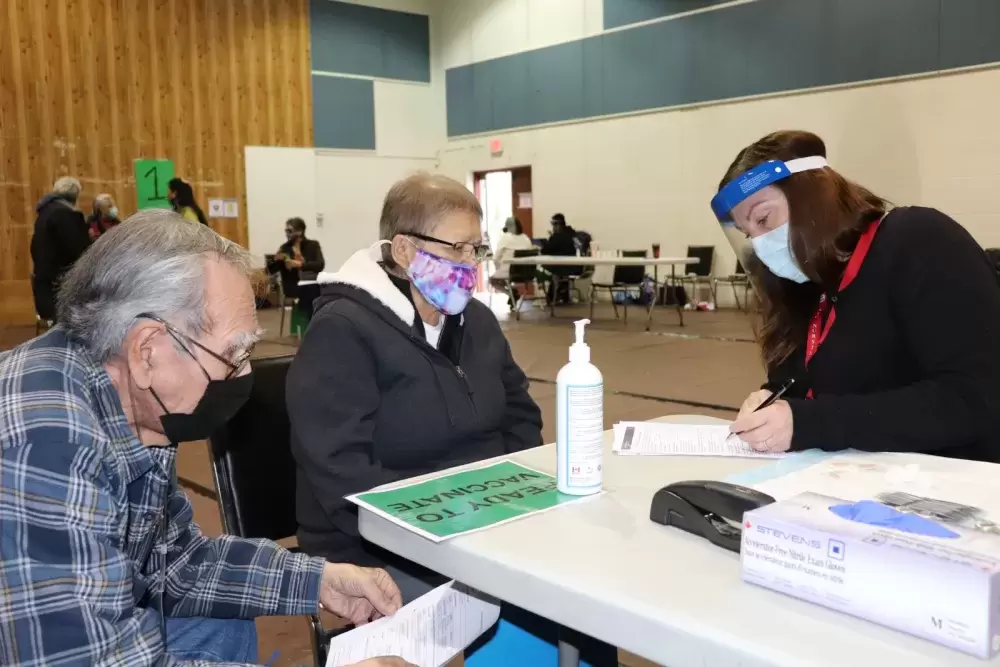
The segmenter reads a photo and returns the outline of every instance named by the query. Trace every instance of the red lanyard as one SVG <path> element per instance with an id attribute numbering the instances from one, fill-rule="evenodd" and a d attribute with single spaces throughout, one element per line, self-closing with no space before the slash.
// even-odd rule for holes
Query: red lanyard
<path id="1" fill-rule="evenodd" d="M 827 337 L 836 319 L 836 310 L 824 293 L 820 298 L 818 308 L 811 321 L 808 328 L 805 352 L 805 364 L 807 366 Z M 868 228 L 859 239 L 855 249 L 850 258 L 839 286 L 838 292 L 842 292 L 851 284 L 858 274 L 867 255 L 881 220 L 876 220 Z M 807 395 L 810 399 L 813 393 L 811 388 Z"/>

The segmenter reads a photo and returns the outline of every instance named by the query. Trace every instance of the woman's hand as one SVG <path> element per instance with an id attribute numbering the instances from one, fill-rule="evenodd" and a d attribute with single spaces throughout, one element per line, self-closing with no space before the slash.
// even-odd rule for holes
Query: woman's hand
<path id="1" fill-rule="evenodd" d="M 755 410 L 774 393 L 766 389 L 763 389 L 752 393 L 745 399 L 740 409 L 738 417 L 741 418 L 751 413 Z"/>
<path id="2" fill-rule="evenodd" d="M 754 450 L 762 452 L 784 452 L 790 450 L 793 433 L 793 414 L 787 401 L 779 400 L 772 405 L 759 411 L 754 412 L 752 407 L 748 413 L 744 414 L 742 410 L 740 416 L 733 423 L 730 430 L 751 446 Z M 754 404 L 754 408 L 762 403 L 766 397 Z M 748 403 L 754 395 L 747 399 Z"/>
<path id="3" fill-rule="evenodd" d="M 401 593 L 389 574 L 383 569 L 359 567 L 347 564 L 328 563 L 324 567 L 320 592 L 321 608 L 348 619 L 356 626 L 396 612 L 402 605 Z"/>

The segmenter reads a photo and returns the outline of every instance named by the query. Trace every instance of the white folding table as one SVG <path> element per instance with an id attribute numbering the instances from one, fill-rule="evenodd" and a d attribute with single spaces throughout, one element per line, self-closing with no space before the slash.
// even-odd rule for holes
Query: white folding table
<path id="1" fill-rule="evenodd" d="M 365 538 L 393 552 L 527 610 L 668 667 L 844 667 L 979 667 L 988 663 L 919 639 L 742 582 L 738 555 L 719 548 L 701 538 L 649 521 L 649 504 L 655 491 L 674 480 L 717 479 L 767 463 L 750 459 L 695 457 L 620 457 L 610 453 L 611 432 L 606 433 L 605 493 L 590 499 L 462 537 L 436 544 L 361 508 L 360 531 Z M 555 475 L 555 446 L 549 445 L 510 456 L 517 462 Z M 675 417 L 662 420 L 707 423 L 710 417 Z"/>
<path id="2" fill-rule="evenodd" d="M 578 266 L 583 267 L 612 266 L 652 266 L 654 270 L 654 281 L 658 286 L 659 282 L 658 272 L 660 266 L 671 266 L 671 284 L 676 287 L 676 267 L 696 264 L 700 261 L 696 258 L 664 257 L 654 258 L 632 257 L 608 257 L 529 255 L 505 260 L 508 265 Z M 656 300 L 656 294 L 647 306 L 647 318 L 646 331 L 650 330 L 652 323 L 653 310 Z M 684 326 L 683 315 L 683 307 L 679 299 L 675 299 L 677 303 L 677 310 L 680 326 Z"/>

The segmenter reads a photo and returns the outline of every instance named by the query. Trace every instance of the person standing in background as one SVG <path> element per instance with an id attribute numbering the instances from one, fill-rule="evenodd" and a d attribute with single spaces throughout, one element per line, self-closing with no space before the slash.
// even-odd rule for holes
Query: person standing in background
<path id="1" fill-rule="evenodd" d="M 41 319 L 52 321 L 56 316 L 55 297 L 58 284 L 62 277 L 84 252 L 91 243 L 83 213 L 75 207 L 82 188 L 77 178 L 63 177 L 56 181 L 51 192 L 42 197 L 36 206 L 37 215 L 30 246 L 33 268 L 31 281 L 36 313 Z"/>
<path id="2" fill-rule="evenodd" d="M 91 239 L 95 240 L 112 227 L 116 225 L 120 222 L 118 209 L 112 196 L 107 193 L 103 193 L 96 196 L 93 203 L 93 213 L 87 218 L 88 228 L 88 232 Z"/>
<path id="3" fill-rule="evenodd" d="M 299 286 L 300 281 L 315 281 L 317 276 L 325 267 L 325 262 L 319 242 L 305 237 L 306 224 L 302 218 L 294 217 L 287 221 L 285 227 L 286 242 L 281 245 L 273 260 L 268 263 L 268 273 L 280 273 L 284 296 L 298 298 L 298 308 L 307 321 L 311 319 L 313 301 L 319 293 L 318 285 Z"/>
<path id="4" fill-rule="evenodd" d="M 179 178 L 173 178 L 168 183 L 168 198 L 174 211 L 178 213 L 191 222 L 197 222 L 201 224 L 208 225 L 208 221 L 202 210 L 197 203 L 195 199 L 192 186 L 185 181 Z"/>

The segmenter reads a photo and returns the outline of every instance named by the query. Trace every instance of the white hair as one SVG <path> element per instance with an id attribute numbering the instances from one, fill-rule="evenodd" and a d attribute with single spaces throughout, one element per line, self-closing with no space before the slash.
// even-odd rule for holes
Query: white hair
<path id="1" fill-rule="evenodd" d="M 150 209 L 136 213 L 101 236 L 67 272 L 58 293 L 58 320 L 69 332 L 82 341 L 97 360 L 103 362 L 119 354 L 127 335 L 140 315 L 153 314 L 193 334 L 207 332 L 211 324 L 205 311 L 205 260 L 214 257 L 231 265 L 248 277 L 251 273 L 251 257 L 247 250 L 222 237 L 205 225 L 193 225 L 172 210 Z"/>
<path id="2" fill-rule="evenodd" d="M 113 199 L 112 195 L 108 193 L 99 193 L 94 199 L 95 204 L 108 204 L 112 203 Z"/>
<path id="3" fill-rule="evenodd" d="M 68 200 L 74 203 L 76 202 L 82 189 L 80 182 L 75 178 L 67 176 L 56 180 L 53 186 L 52 192 L 59 195 Z"/>

